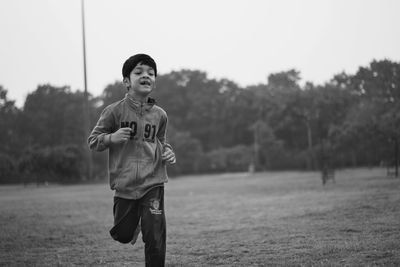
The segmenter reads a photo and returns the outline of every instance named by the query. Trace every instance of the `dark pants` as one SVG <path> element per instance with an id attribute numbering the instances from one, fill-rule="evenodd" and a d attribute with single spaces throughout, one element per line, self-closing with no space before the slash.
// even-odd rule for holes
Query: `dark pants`
<path id="1" fill-rule="evenodd" d="M 128 243 L 132 240 L 135 231 L 138 225 L 139 220 L 141 220 L 141 228 L 143 240 L 145 244 L 145 255 L 146 267 L 151 266 L 157 267 L 165 265 L 166 241 L 166 223 L 164 211 L 164 188 L 160 186 L 152 189 L 141 198 L 142 199 L 133 200 L 114 197 L 114 206 L 113 210 L 114 216 L 114 227 L 109 231 L 114 240 L 124 243 Z"/>

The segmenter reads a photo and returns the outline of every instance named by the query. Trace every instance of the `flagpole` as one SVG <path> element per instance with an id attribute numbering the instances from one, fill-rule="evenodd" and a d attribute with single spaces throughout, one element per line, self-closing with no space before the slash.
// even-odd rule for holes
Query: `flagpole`
<path id="1" fill-rule="evenodd" d="M 83 52 L 83 59 L 84 81 L 84 126 L 83 124 L 84 128 L 85 137 L 84 139 L 85 153 L 87 165 L 87 170 L 86 177 L 88 180 L 92 180 L 92 159 L 91 152 L 86 142 L 87 136 L 90 132 L 90 116 L 89 105 L 87 85 L 87 74 L 86 53 L 86 49 L 85 26 L 85 19 L 84 0 L 81 0 L 82 24 L 82 30 Z"/>

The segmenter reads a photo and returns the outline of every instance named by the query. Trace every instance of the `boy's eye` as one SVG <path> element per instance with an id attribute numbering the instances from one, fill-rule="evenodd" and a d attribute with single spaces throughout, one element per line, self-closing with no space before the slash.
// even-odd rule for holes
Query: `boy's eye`
<path id="1" fill-rule="evenodd" d="M 146 70 L 148 71 L 141 69 L 143 68 L 135 68 L 133 71 L 134 74 L 136 75 L 140 75 L 144 72 L 148 72 L 146 73 L 150 76 L 155 76 L 155 73 L 153 69 Z"/>

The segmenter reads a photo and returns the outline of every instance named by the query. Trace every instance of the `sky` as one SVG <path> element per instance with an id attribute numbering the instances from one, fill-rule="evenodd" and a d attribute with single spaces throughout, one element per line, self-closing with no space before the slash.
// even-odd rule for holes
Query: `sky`
<path id="1" fill-rule="evenodd" d="M 122 63 L 130 56 L 137 53 L 147 53 L 156 60 L 159 73 L 163 74 L 184 69 L 193 69 L 207 72 L 209 78 L 232 80 L 243 87 L 266 82 L 270 74 L 291 69 L 299 70 L 303 82 L 309 81 L 321 85 L 342 71 L 353 75 L 360 66 L 367 66 L 373 60 L 389 59 L 400 62 L 400 1 L 396 0 L 179 0 L 84 0 L 85 11 L 88 91 L 95 96 L 99 96 L 107 85 L 121 80 Z M 0 85 L 8 91 L 8 98 L 16 101 L 17 106 L 22 107 L 28 94 L 36 90 L 38 85 L 48 83 L 55 86 L 70 86 L 72 91 L 84 90 L 81 0 L 0 0 Z"/>

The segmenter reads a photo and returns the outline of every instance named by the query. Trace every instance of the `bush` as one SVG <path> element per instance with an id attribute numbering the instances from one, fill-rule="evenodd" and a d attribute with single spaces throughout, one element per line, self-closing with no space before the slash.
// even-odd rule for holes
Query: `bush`
<path id="1" fill-rule="evenodd" d="M 203 154 L 201 145 L 199 141 L 191 136 L 189 133 L 185 132 L 172 131 L 170 142 L 176 155 L 177 163 L 169 168 L 169 173 L 173 175 L 177 174 L 196 173 L 199 171 L 199 162 Z"/>
<path id="2" fill-rule="evenodd" d="M 0 183 L 10 183 L 15 181 L 16 176 L 17 172 L 14 161 L 12 158 L 5 154 L 0 153 Z"/>
<path id="3" fill-rule="evenodd" d="M 48 182 L 67 182 L 78 181 L 81 177 L 83 167 L 81 163 L 83 162 L 83 154 L 80 148 L 74 145 L 62 145 L 64 146 L 48 147 L 43 148 L 33 147 L 27 150 L 19 161 L 18 168 L 25 182 L 34 182 L 38 183 L 47 181 Z"/>
<path id="4" fill-rule="evenodd" d="M 228 148 L 220 148 L 209 152 L 204 155 L 202 159 L 200 164 L 202 172 L 231 172 L 248 171 L 249 166 L 252 161 L 252 150 L 250 147 L 243 145 L 239 145 L 234 147 Z"/>

